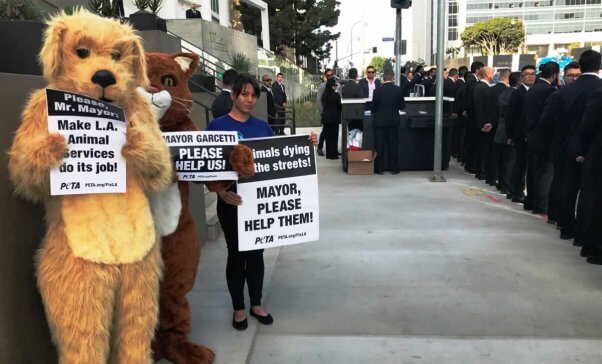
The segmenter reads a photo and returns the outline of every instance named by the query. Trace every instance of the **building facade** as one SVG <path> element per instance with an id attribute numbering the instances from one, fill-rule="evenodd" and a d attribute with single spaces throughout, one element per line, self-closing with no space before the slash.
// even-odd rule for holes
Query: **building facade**
<path id="1" fill-rule="evenodd" d="M 447 19 L 447 40 L 446 49 L 462 47 L 460 35 L 467 26 L 494 18 L 505 17 L 522 20 L 526 28 L 525 47 L 522 52 L 535 53 L 541 57 L 554 54 L 558 48 L 568 49 L 572 46 L 599 48 L 602 43 L 602 0 L 537 0 L 523 1 L 501 0 L 449 0 Z"/>

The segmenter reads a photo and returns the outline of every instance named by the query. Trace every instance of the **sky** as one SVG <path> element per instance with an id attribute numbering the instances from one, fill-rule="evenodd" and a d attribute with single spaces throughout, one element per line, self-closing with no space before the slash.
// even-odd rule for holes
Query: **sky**
<path id="1" fill-rule="evenodd" d="M 338 42 L 339 50 L 339 59 L 350 54 L 350 50 L 351 31 L 353 31 L 353 53 L 363 49 L 370 49 L 370 54 L 364 55 L 360 54 L 353 57 L 354 66 L 361 66 L 362 62 L 362 55 L 367 63 L 376 54 L 372 54 L 371 47 L 377 46 L 377 55 L 388 57 L 393 56 L 393 48 L 394 42 L 383 42 L 382 37 L 395 37 L 395 9 L 390 8 L 390 0 L 339 0 L 340 4 L 339 9 L 341 10 L 338 25 L 330 29 L 334 32 L 341 32 Z M 336 52 L 334 43 L 333 45 L 332 57 L 328 65 L 332 66 Z M 338 62 L 340 66 L 345 65 L 350 58 Z"/>

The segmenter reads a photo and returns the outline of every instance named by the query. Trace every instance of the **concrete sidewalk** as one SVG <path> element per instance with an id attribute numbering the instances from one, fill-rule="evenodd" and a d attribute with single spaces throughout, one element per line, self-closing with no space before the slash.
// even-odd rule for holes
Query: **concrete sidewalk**
<path id="1" fill-rule="evenodd" d="M 265 306 L 275 319 L 274 326 L 260 326 L 249 316 L 249 330 L 240 333 L 231 327 L 232 311 L 225 279 L 226 247 L 223 239 L 205 243 L 196 285 L 189 298 L 193 311 L 193 339 L 214 349 L 217 354 L 216 363 L 226 364 L 311 363 L 602 363 L 602 268 L 586 263 L 570 242 L 559 240 L 557 230 L 542 218 L 522 211 L 522 205 L 513 204 L 481 182 L 466 174 L 454 163 L 445 175 L 450 182 L 434 184 L 427 181 L 428 172 L 403 172 L 399 175 L 349 176 L 343 173 L 340 162 L 319 158 L 321 241 L 266 251 Z"/>

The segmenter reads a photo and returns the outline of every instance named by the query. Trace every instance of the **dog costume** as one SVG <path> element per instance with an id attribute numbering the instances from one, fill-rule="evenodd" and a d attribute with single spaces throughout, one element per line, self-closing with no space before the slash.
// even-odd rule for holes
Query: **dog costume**
<path id="1" fill-rule="evenodd" d="M 61 13 L 49 21 L 40 58 L 44 68 L 44 76 L 50 88 L 78 93 L 112 103 L 124 109 L 127 121 L 126 144 L 121 150 L 127 166 L 126 192 L 122 194 L 105 194 L 49 196 L 49 171 L 60 164 L 69 147 L 61 134 L 48 133 L 45 89 L 34 92 L 25 109 L 9 155 L 9 173 L 17 194 L 34 201 L 46 203 L 47 232 L 37 256 L 37 280 L 53 339 L 57 347 L 61 364 L 105 364 L 110 360 L 125 364 L 147 364 L 152 361 L 151 344 L 158 318 L 158 295 L 162 264 L 160 250 L 146 192 L 162 190 L 171 182 L 172 174 L 169 153 L 157 126 L 149 103 L 135 91 L 137 86 L 147 87 L 146 62 L 140 40 L 131 27 L 110 19 L 100 17 L 80 9 L 70 16 Z"/>
<path id="2" fill-rule="evenodd" d="M 176 231 L 162 238 L 162 254 L 165 265 L 165 270 L 160 289 L 160 322 L 153 346 L 155 360 L 165 358 L 177 364 L 203 364 L 212 362 L 215 355 L 210 349 L 190 342 L 188 338 L 191 331 L 191 313 L 186 294 L 193 288 L 200 258 L 200 241 L 192 215 L 189 209 L 189 183 L 180 181 L 178 187 L 181 200 L 181 210 L 177 211 L 179 219 Z M 171 106 L 159 121 L 162 132 L 193 131 L 198 129 L 190 118 L 192 104 L 192 97 L 188 84 L 188 80 L 198 67 L 199 59 L 198 55 L 187 53 L 170 54 L 154 53 L 147 53 L 148 65 L 148 75 L 151 85 L 155 89 L 169 92 L 172 99 Z M 241 178 L 254 174 L 252 152 L 247 146 L 237 145 L 230 155 L 230 162 Z M 233 181 L 205 182 L 209 190 L 214 191 L 227 188 Z M 172 212 L 164 211 L 163 215 L 172 216 Z M 166 203 L 170 206 L 177 206 L 172 203 Z M 156 215 L 157 220 L 162 218 Z"/>

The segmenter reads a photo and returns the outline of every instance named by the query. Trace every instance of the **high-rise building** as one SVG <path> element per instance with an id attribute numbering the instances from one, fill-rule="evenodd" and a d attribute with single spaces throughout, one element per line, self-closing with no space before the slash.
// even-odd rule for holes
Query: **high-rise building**
<path id="1" fill-rule="evenodd" d="M 602 46 L 602 0 L 539 0 L 523 1 L 501 0 L 449 0 L 447 12 L 447 40 L 446 49 L 462 46 L 460 35 L 465 28 L 478 22 L 500 17 L 505 17 L 523 20 L 526 30 L 525 44 L 527 52 L 531 53 L 535 52 L 540 56 L 546 56 L 559 48 L 568 48 L 572 44 L 579 43 L 579 46 Z"/>

